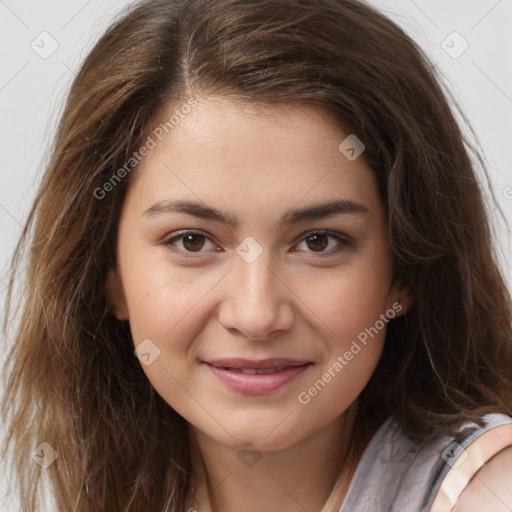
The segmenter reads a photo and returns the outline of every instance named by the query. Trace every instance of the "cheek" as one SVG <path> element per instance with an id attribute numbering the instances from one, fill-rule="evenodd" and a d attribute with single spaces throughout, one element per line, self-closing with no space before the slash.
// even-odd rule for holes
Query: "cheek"
<path id="1" fill-rule="evenodd" d="M 306 385 L 302 388 L 297 400 L 308 413 L 316 417 L 322 417 L 324 422 L 332 420 L 344 411 L 359 395 L 370 379 L 379 361 L 384 344 L 388 322 L 386 318 L 386 287 L 381 284 L 377 275 L 373 277 L 366 273 L 366 280 L 362 280 L 355 272 L 350 278 L 346 277 L 337 281 L 330 281 L 328 299 L 325 293 L 318 296 L 318 302 L 314 306 L 323 312 L 322 319 L 331 332 L 324 339 L 325 358 L 315 371 Z"/>
<path id="2" fill-rule="evenodd" d="M 179 346 L 179 340 L 186 337 L 181 334 L 185 325 L 190 332 L 190 317 L 197 317 L 197 313 L 201 308 L 202 300 L 215 285 L 219 279 L 216 272 L 201 272 L 197 269 L 175 268 L 166 260 L 165 253 L 153 250 L 139 255 L 132 253 L 132 257 L 126 260 L 122 270 L 124 287 L 128 307 L 130 324 L 135 344 L 139 339 L 149 338 L 153 339 L 158 343 L 163 342 L 171 337 Z"/>
<path id="3" fill-rule="evenodd" d="M 386 231 L 382 230 L 369 233 L 365 238 L 359 241 L 359 245 L 347 253 L 347 257 L 340 266 L 335 267 L 323 275 L 318 282 L 312 283 L 308 297 L 320 315 L 336 334 L 346 334 L 357 335 L 354 329 L 359 331 L 374 324 L 381 314 L 385 314 L 388 307 L 393 261 L 391 249 L 385 235 Z"/>
<path id="4" fill-rule="evenodd" d="M 341 272 L 322 280 L 315 287 L 310 288 L 308 304 L 329 329 L 335 344 L 341 348 L 360 334 L 375 325 L 387 311 L 388 305 L 389 279 L 378 272 L 364 268 Z"/>
<path id="5" fill-rule="evenodd" d="M 156 392 L 175 410 L 185 418 L 204 423 L 209 419 L 204 417 L 204 404 L 209 402 L 201 395 L 201 389 L 196 389 L 195 382 L 197 367 L 194 340 L 199 337 L 204 327 L 202 310 L 207 301 L 207 294 L 218 281 L 218 277 L 205 274 L 201 278 L 186 271 L 171 271 L 169 266 L 165 266 L 160 262 L 156 262 L 152 265 L 147 264 L 137 267 L 137 272 L 130 272 L 129 266 L 125 267 L 128 274 L 132 277 L 126 281 L 125 292 L 128 299 L 131 333 L 136 347 L 151 340 L 150 349 L 155 355 L 147 365 L 141 357 L 142 369 Z"/>
<path id="6" fill-rule="evenodd" d="M 311 380 L 309 388 L 305 389 L 305 402 L 311 401 L 316 403 L 315 408 L 328 409 L 330 404 L 337 404 L 332 411 L 334 415 L 356 399 L 369 380 L 377 365 L 381 355 L 386 335 L 388 306 L 389 276 L 376 267 L 362 265 L 349 271 L 336 273 L 329 279 L 322 280 L 322 287 L 314 288 L 315 292 L 310 294 L 311 300 L 308 304 L 318 315 L 329 330 L 324 340 L 325 357 Z"/>
<path id="7" fill-rule="evenodd" d="M 356 340 L 340 350 L 332 353 L 333 357 L 321 368 L 317 370 L 311 379 L 298 393 L 297 400 L 302 410 L 302 416 L 314 418 L 313 423 L 327 424 L 332 421 L 345 411 L 358 397 L 370 379 L 379 360 L 383 345 L 381 337 L 377 337 L 366 346 Z"/>

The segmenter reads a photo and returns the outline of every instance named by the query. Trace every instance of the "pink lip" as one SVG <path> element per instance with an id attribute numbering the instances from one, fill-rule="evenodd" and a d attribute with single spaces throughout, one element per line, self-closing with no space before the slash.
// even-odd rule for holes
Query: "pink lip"
<path id="1" fill-rule="evenodd" d="M 313 364 L 309 361 L 280 358 L 269 359 L 257 361 L 253 361 L 246 359 L 237 358 L 235 359 L 223 359 L 205 362 L 205 363 L 213 374 L 233 390 L 252 395 L 273 393 L 295 378 L 303 371 Z M 284 367 L 284 368 L 276 372 L 268 374 L 245 374 L 240 371 L 242 369 L 250 369 L 261 370 Z"/>

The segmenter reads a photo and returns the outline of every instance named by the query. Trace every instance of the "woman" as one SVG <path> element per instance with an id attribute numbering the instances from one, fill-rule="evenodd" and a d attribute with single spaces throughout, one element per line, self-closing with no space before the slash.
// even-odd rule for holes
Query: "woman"
<path id="1" fill-rule="evenodd" d="M 14 260 L 15 267 L 28 251 L 29 264 L 20 320 L 9 361 L 4 411 L 11 419 L 6 446 L 13 444 L 23 510 L 34 511 L 41 474 L 49 475 L 56 511 L 241 511 L 478 510 L 490 502 L 480 483 L 490 481 L 496 495 L 493 508 L 512 505 L 510 490 L 493 475 L 509 475 L 512 458 L 511 301 L 494 259 L 482 195 L 462 136 L 431 67 L 415 44 L 393 23 L 373 9 L 355 0 L 174 1 L 150 0 L 136 5 L 108 30 L 88 56 L 74 82 L 58 130 L 52 156 Z"/>

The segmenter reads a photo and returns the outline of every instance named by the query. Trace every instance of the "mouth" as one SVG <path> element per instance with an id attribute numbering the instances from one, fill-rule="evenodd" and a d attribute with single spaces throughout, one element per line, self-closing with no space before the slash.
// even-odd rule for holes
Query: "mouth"
<path id="1" fill-rule="evenodd" d="M 246 375 L 253 375 L 255 374 L 259 375 L 270 374 L 278 372 L 289 367 L 283 366 L 278 367 L 266 369 L 248 368 L 240 368 L 220 367 L 216 367 L 228 371 L 232 371 L 242 373 Z"/>
<path id="2" fill-rule="evenodd" d="M 302 372 L 314 364 L 310 361 L 302 360 L 295 360 L 283 358 L 278 358 L 262 360 L 252 360 L 236 358 L 237 359 L 225 359 L 203 362 L 208 366 L 212 373 L 231 389 L 240 392 L 248 394 L 267 394 L 275 392 L 283 386 L 293 380 Z"/>

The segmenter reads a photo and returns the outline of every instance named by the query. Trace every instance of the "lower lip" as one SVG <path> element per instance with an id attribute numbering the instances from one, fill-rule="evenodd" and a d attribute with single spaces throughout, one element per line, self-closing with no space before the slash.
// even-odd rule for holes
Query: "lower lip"
<path id="1" fill-rule="evenodd" d="M 269 394 L 275 392 L 294 379 L 301 373 L 311 366 L 311 363 L 299 366 L 287 367 L 280 371 L 270 374 L 246 374 L 233 370 L 227 370 L 205 363 L 213 374 L 216 376 L 230 388 L 236 391 L 251 395 L 264 394 Z"/>

